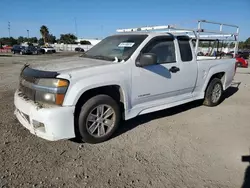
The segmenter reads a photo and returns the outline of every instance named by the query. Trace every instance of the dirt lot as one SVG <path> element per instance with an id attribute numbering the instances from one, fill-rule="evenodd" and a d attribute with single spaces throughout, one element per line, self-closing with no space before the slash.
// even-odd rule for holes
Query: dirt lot
<path id="1" fill-rule="evenodd" d="M 49 142 L 32 135 L 18 123 L 13 114 L 14 109 L 13 98 L 14 91 L 17 86 L 18 76 L 22 64 L 26 62 L 34 63 L 38 61 L 56 58 L 62 58 L 67 55 L 60 54 L 53 55 L 29 56 L 0 57 L 0 165 L 0 187 L 98 187 L 155 187 L 222 188 L 234 188 L 243 186 L 245 173 L 249 164 L 240 160 L 243 155 L 249 155 L 250 141 L 250 69 L 239 68 L 235 78 L 235 82 L 242 82 L 237 91 L 236 85 L 227 91 L 225 100 L 219 106 L 212 108 L 201 106 L 197 103 L 194 103 L 138 117 L 124 123 L 114 138 L 104 143 L 93 145 L 76 143 L 68 140 L 55 142 Z M 248 176 L 245 180 L 250 181 L 248 168 Z"/>

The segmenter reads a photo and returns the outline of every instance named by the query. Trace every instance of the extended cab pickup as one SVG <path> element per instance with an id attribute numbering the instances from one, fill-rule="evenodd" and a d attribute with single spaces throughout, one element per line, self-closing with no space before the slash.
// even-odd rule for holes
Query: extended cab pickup
<path id="1" fill-rule="evenodd" d="M 20 84 L 14 96 L 15 114 L 20 123 L 32 133 L 45 139 L 53 141 L 62 139 L 77 138 L 89 143 L 97 143 L 102 142 L 110 138 L 118 127 L 121 119 L 127 120 L 139 115 L 165 109 L 192 101 L 203 99 L 206 106 L 215 106 L 219 104 L 223 93 L 232 83 L 235 73 L 235 58 L 216 58 L 201 57 L 197 58 L 194 45 L 189 37 L 185 35 L 174 35 L 170 33 L 142 32 L 119 33 L 106 38 L 86 52 L 81 56 L 62 59 L 39 66 L 25 65 L 20 73 Z"/>

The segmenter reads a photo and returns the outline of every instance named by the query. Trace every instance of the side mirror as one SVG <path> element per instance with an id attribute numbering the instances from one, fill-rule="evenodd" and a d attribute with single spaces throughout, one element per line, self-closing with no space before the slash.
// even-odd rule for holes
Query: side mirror
<path id="1" fill-rule="evenodd" d="M 136 62 L 136 66 L 140 67 L 144 67 L 145 66 L 157 64 L 157 56 L 153 53 L 144 53 L 146 54 L 142 54 L 139 59 L 140 60 Z"/>

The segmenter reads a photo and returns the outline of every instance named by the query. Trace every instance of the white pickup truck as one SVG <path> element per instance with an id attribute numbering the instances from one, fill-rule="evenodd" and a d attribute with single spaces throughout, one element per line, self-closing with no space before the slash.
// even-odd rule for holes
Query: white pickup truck
<path id="1" fill-rule="evenodd" d="M 235 75 L 236 65 L 234 58 L 221 58 L 213 59 L 197 57 L 193 43 L 189 36 L 164 32 L 159 33 L 139 31 L 140 32 L 124 32 L 113 35 L 106 38 L 86 52 L 82 56 L 68 58 L 67 62 L 56 62 L 34 67 L 26 64 L 21 71 L 20 78 L 20 84 L 14 95 L 15 114 L 20 123 L 32 133 L 42 138 L 52 141 L 73 138 L 79 138 L 85 142 L 92 143 L 102 142 L 110 138 L 119 126 L 121 120 L 127 120 L 139 115 L 165 109 L 192 101 L 203 99 L 206 106 L 215 106 L 219 104 L 223 93 L 231 84 Z"/>

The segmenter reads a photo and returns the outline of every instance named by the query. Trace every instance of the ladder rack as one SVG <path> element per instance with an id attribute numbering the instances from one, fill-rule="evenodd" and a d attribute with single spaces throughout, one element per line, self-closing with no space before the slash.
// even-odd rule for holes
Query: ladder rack
<path id="1" fill-rule="evenodd" d="M 115 30 L 120 33 L 133 32 L 161 32 L 175 34 L 184 34 L 188 36 L 193 39 L 196 39 L 196 44 L 195 49 L 197 54 L 199 40 L 205 39 L 216 40 L 227 40 L 231 37 L 234 39 L 230 40 L 235 42 L 234 54 L 234 56 L 237 50 L 238 52 L 238 47 L 239 27 L 236 25 L 229 24 L 203 20 L 198 20 L 198 24 L 197 29 L 184 28 L 180 28 L 173 26 L 175 25 L 170 25 L 150 26 L 134 28 L 119 29 Z M 215 25 L 219 26 L 219 30 L 208 30 L 201 27 L 204 25 Z M 234 29 L 234 32 L 227 32 L 225 31 L 225 27 L 232 28 Z"/>
<path id="2" fill-rule="evenodd" d="M 239 35 L 239 27 L 235 25 L 228 24 L 215 22 L 203 20 L 198 20 L 198 25 L 197 29 L 184 28 L 180 28 L 176 27 L 173 25 L 169 25 L 151 26 L 141 27 L 135 28 L 117 29 L 116 31 L 120 33 L 125 32 L 141 32 L 145 31 L 147 32 L 154 31 L 158 31 L 174 33 L 188 33 L 192 32 L 201 33 L 206 33 L 226 35 L 237 36 Z M 219 30 L 210 30 L 204 29 L 200 26 L 202 26 L 202 23 L 212 24 L 216 25 L 220 25 Z M 224 32 L 223 28 L 226 26 L 227 27 L 236 28 L 236 31 L 234 32 Z"/>

